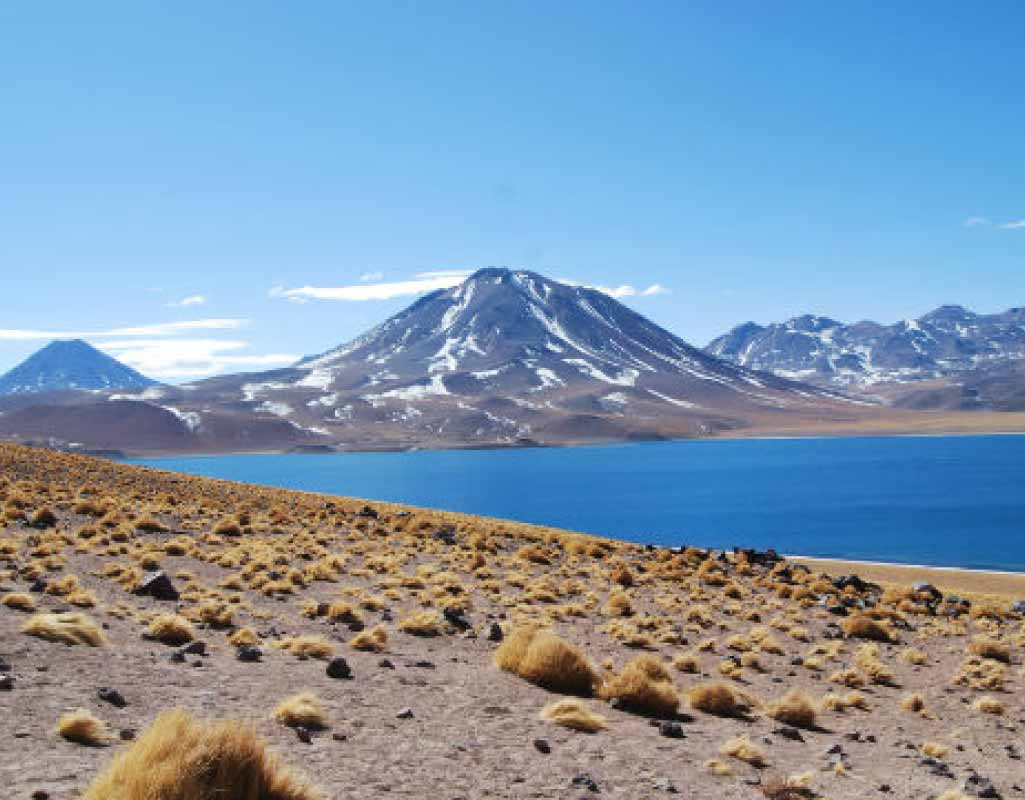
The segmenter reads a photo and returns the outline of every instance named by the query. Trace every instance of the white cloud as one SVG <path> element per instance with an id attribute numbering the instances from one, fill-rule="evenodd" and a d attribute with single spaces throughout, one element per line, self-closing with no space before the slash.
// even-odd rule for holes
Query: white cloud
<path id="1" fill-rule="evenodd" d="M 206 303 L 207 299 L 204 295 L 190 295 L 178 301 L 166 303 L 168 307 L 185 307 L 201 305 Z"/>
<path id="2" fill-rule="evenodd" d="M 999 227 L 1003 229 L 1013 230 L 1018 229 L 1025 229 L 1025 219 L 1001 224 Z"/>
<path id="3" fill-rule="evenodd" d="M 962 222 L 965 227 L 988 227 L 992 226 L 1004 230 L 1018 230 L 1025 229 L 1025 219 L 1008 221 L 1004 223 L 994 223 L 989 218 L 983 217 L 969 217 Z"/>
<path id="4" fill-rule="evenodd" d="M 637 293 L 636 287 L 628 284 L 613 288 L 598 286 L 592 286 L 586 288 L 592 288 L 607 295 L 616 299 L 635 296 Z"/>
<path id="5" fill-rule="evenodd" d="M 250 345 L 248 341 L 206 338 L 138 338 L 109 341 L 93 342 L 98 348 L 149 376 L 165 380 L 206 377 L 241 368 L 266 368 L 291 364 L 299 360 L 300 356 L 286 353 L 254 354 L 239 353 Z"/>
<path id="6" fill-rule="evenodd" d="M 656 296 L 671 293 L 671 290 L 657 283 L 654 283 L 641 292 L 641 296 Z"/>
<path id="7" fill-rule="evenodd" d="M 468 270 L 442 271 L 421 273 L 406 281 L 382 283 L 368 283 L 336 287 L 326 287 L 306 286 L 295 288 L 276 287 L 270 291 L 270 297 L 279 297 L 295 302 L 305 302 L 311 299 L 322 300 L 355 301 L 388 300 L 396 297 L 419 294 L 433 290 L 450 288 L 461 283 L 472 273 Z"/>
<path id="8" fill-rule="evenodd" d="M 189 320 L 119 328 L 97 331 L 64 331 L 40 329 L 0 329 L 0 340 L 9 340 L 24 341 L 80 338 L 85 339 L 99 339 L 138 336 L 174 336 L 180 333 L 203 330 L 228 330 L 240 328 L 248 324 L 249 320 L 225 318 L 215 319 Z"/>
<path id="9" fill-rule="evenodd" d="M 374 283 L 382 281 L 384 277 L 384 273 L 380 271 L 376 271 L 372 272 L 367 272 L 362 274 L 359 279 L 361 283 Z"/>
<path id="10" fill-rule="evenodd" d="M 652 284 L 643 290 L 638 290 L 633 284 L 624 284 L 617 287 L 608 287 L 583 283 L 574 279 L 558 278 L 558 282 L 571 286 L 580 286 L 598 291 L 615 299 L 619 299 L 637 296 L 647 297 L 670 293 L 669 289 L 657 283 Z"/>
<path id="11" fill-rule="evenodd" d="M 963 222 L 964 227 L 971 227 L 988 226 L 992 224 L 988 218 L 977 216 L 967 218 Z"/>

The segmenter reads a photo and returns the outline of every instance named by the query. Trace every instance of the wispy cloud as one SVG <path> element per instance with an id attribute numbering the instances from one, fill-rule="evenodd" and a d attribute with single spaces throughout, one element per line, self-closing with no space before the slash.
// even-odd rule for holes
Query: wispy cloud
<path id="1" fill-rule="evenodd" d="M 654 296 L 672 293 L 670 289 L 657 283 L 653 283 L 641 292 L 641 296 Z"/>
<path id="2" fill-rule="evenodd" d="M 384 273 L 380 271 L 375 271 L 373 272 L 369 272 L 363 273 L 360 277 L 360 283 L 372 283 L 381 282 L 384 277 Z"/>
<path id="3" fill-rule="evenodd" d="M 1003 230 L 1020 230 L 1025 229 L 1025 219 L 1008 221 L 1003 223 L 995 223 L 989 218 L 977 216 L 967 218 L 963 221 L 963 225 L 970 228 L 979 227 L 993 227 Z"/>
<path id="4" fill-rule="evenodd" d="M 306 286 L 295 288 L 276 287 L 270 291 L 270 296 L 301 303 L 310 300 L 361 301 L 386 300 L 398 297 L 419 294 L 433 290 L 450 288 L 461 283 L 472 273 L 468 270 L 451 270 L 419 273 L 409 280 L 393 282 L 364 283 L 337 287 Z"/>
<path id="5" fill-rule="evenodd" d="M 185 297 L 180 300 L 167 303 L 167 307 L 186 307 L 202 305 L 207 302 L 207 298 L 203 295 L 196 294 Z"/>
<path id="6" fill-rule="evenodd" d="M 624 284 L 617 287 L 612 287 L 590 284 L 567 278 L 559 278 L 559 282 L 572 286 L 580 286 L 598 291 L 615 299 L 620 299 L 637 296 L 646 297 L 667 294 L 672 291 L 658 283 L 652 284 L 642 290 L 631 284 Z"/>
<path id="7" fill-rule="evenodd" d="M 174 336 L 182 333 L 206 330 L 230 330 L 244 327 L 249 321 L 245 319 L 221 318 L 189 320 L 108 329 L 96 331 L 37 329 L 0 329 L 0 340 L 30 341 L 35 340 L 70 339 L 78 338 L 85 339 L 100 339 L 126 337 L 155 336 Z"/>
<path id="8" fill-rule="evenodd" d="M 196 379 L 245 368 L 260 369 L 287 365 L 297 362 L 301 356 L 286 353 L 252 354 L 239 352 L 249 347 L 248 341 L 210 338 L 140 338 L 98 342 L 97 347 L 145 374 L 161 380 Z"/>

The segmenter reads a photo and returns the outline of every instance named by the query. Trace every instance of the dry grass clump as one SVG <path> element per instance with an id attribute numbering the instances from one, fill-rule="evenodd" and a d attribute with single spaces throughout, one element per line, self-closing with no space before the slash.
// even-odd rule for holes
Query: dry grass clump
<path id="1" fill-rule="evenodd" d="M 303 727 L 313 730 L 320 730 L 327 727 L 327 715 L 319 698 L 313 692 L 305 691 L 288 697 L 281 701 L 274 710 L 272 716 L 275 720 L 289 727 Z"/>
<path id="2" fill-rule="evenodd" d="M 913 713 L 919 713 L 925 709 L 925 700 L 921 693 L 916 692 L 906 695 L 901 702 L 901 708 L 906 711 Z"/>
<path id="3" fill-rule="evenodd" d="M 816 773 L 810 771 L 796 775 L 786 776 L 776 774 L 767 776 L 761 783 L 759 788 L 763 796 L 771 800 L 800 800 L 816 796 L 810 787 Z"/>
<path id="4" fill-rule="evenodd" d="M 972 705 L 973 710 L 978 712 L 997 715 L 1001 715 L 1005 713 L 1005 706 L 1001 701 L 991 696 L 986 695 L 979 698 Z"/>
<path id="5" fill-rule="evenodd" d="M 235 722 L 208 723 L 196 721 L 185 711 L 178 709 L 162 713 L 132 746 L 118 755 L 88 789 L 82 800 L 254 800 L 323 800 L 322 795 L 278 762 L 252 728 Z"/>
<path id="6" fill-rule="evenodd" d="M 540 714 L 541 719 L 574 730 L 590 733 L 598 732 L 606 727 L 606 718 L 593 712 L 583 701 L 573 698 L 565 698 L 550 703 L 543 708 Z"/>
<path id="7" fill-rule="evenodd" d="M 365 630 L 357 634 L 349 643 L 352 648 L 362 651 L 377 652 L 383 652 L 387 645 L 388 641 L 388 633 L 386 628 L 382 625 L 378 625 L 369 630 Z"/>
<path id="8" fill-rule="evenodd" d="M 0 603 L 5 607 L 15 610 L 30 612 L 34 610 L 36 606 L 34 598 L 30 595 L 25 593 L 11 593 L 4 595 Z"/>
<path id="9" fill-rule="evenodd" d="M 796 727 L 811 729 L 815 727 L 816 719 L 816 709 L 814 704 L 807 694 L 798 690 L 790 690 L 781 699 L 771 702 L 765 710 L 768 716 L 782 723 Z"/>
<path id="10" fill-rule="evenodd" d="M 849 638 L 857 638 L 881 642 L 893 642 L 897 639 L 887 626 L 879 621 L 864 615 L 855 615 L 846 618 L 840 624 L 844 634 Z"/>
<path id="11" fill-rule="evenodd" d="M 687 697 L 690 708 L 718 716 L 727 717 L 737 717 L 742 716 L 746 713 L 750 706 L 746 699 L 726 684 L 719 682 L 706 682 L 694 685 L 688 692 Z"/>
<path id="12" fill-rule="evenodd" d="M 444 630 L 442 617 L 437 611 L 425 610 L 411 615 L 400 621 L 398 626 L 402 631 L 418 636 L 432 637 L 440 635 Z"/>
<path id="13" fill-rule="evenodd" d="M 535 626 L 522 626 L 513 630 L 496 650 L 493 662 L 501 669 L 548 690 L 561 693 L 590 696 L 599 682 L 597 673 L 581 650 L 550 632 L 541 630 Z"/>
<path id="14" fill-rule="evenodd" d="M 607 679 L 600 688 L 599 692 L 602 698 L 610 701 L 615 700 L 622 709 L 652 716 L 671 716 L 678 710 L 680 700 L 667 667 L 656 657 L 649 655 L 640 655 L 628 662 L 622 672 Z"/>
<path id="15" fill-rule="evenodd" d="M 227 638 L 228 642 L 235 647 L 252 646 L 258 645 L 261 641 L 258 635 L 249 627 L 243 627 L 230 634 Z"/>
<path id="16" fill-rule="evenodd" d="M 273 646 L 284 651 L 303 659 L 307 658 L 324 659 L 331 657 L 334 653 L 334 646 L 323 637 L 314 635 L 302 635 L 291 637 L 284 637 L 274 642 Z"/>
<path id="17" fill-rule="evenodd" d="M 698 673 L 700 664 L 697 654 L 691 653 L 683 653 L 676 656 L 673 660 L 673 667 L 680 671 L 687 673 Z"/>
<path id="18" fill-rule="evenodd" d="M 1008 645 L 988 637 L 980 636 L 972 640 L 969 644 L 967 649 L 970 654 L 983 658 L 992 660 L 1007 664 L 1011 662 L 1010 651 Z"/>
<path id="19" fill-rule="evenodd" d="M 924 756 L 939 759 L 944 759 L 949 755 L 951 748 L 947 745 L 932 741 L 927 741 L 920 746 L 920 751 Z"/>
<path id="20" fill-rule="evenodd" d="M 764 752 L 746 736 L 739 736 L 730 739 L 723 743 L 719 750 L 720 754 L 740 760 L 757 767 L 764 767 L 767 763 Z"/>
<path id="21" fill-rule="evenodd" d="M 195 637 L 195 632 L 191 624 L 186 618 L 176 614 L 163 614 L 153 619 L 146 631 L 149 638 L 154 639 L 168 645 L 176 646 L 185 644 L 192 641 Z"/>
<path id="22" fill-rule="evenodd" d="M 106 645 L 107 640 L 101 628 L 86 614 L 77 612 L 67 613 L 39 613 L 28 619 L 22 627 L 20 632 L 49 641 L 72 645 L 84 644 L 95 647 Z"/>
<path id="23" fill-rule="evenodd" d="M 900 653 L 900 658 L 907 663 L 914 665 L 922 665 L 926 663 L 928 659 L 928 654 L 918 648 L 907 648 Z"/>
<path id="24" fill-rule="evenodd" d="M 80 744 L 90 746 L 100 746 L 106 744 L 109 740 L 109 735 L 105 723 L 87 710 L 80 708 L 62 715 L 56 724 L 55 732 L 64 739 Z"/>

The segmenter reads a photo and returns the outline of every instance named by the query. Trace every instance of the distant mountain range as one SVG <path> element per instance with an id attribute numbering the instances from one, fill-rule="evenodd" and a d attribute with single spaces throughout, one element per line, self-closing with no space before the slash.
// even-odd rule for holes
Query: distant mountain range
<path id="1" fill-rule="evenodd" d="M 982 315 L 956 305 L 945 305 L 921 317 L 887 325 L 866 321 L 848 324 L 824 317 L 807 315 L 764 326 L 748 322 L 713 340 L 705 349 L 708 354 L 748 368 L 832 388 L 875 394 L 905 407 L 1014 410 L 1023 409 L 1022 361 L 1025 357 L 1025 308 L 1013 308 L 1000 314 Z"/>
<path id="2" fill-rule="evenodd" d="M 0 395 L 40 393 L 76 390 L 118 390 L 147 388 L 157 383 L 128 366 L 105 354 L 80 339 L 53 341 L 0 377 Z"/>
<path id="3" fill-rule="evenodd" d="M 120 418 L 133 408 L 162 434 L 151 444 L 138 434 L 133 449 L 200 450 L 342 447 L 353 449 L 551 444 L 709 435 L 746 427 L 754 419 L 844 416 L 854 405 L 837 394 L 739 366 L 700 351 L 600 291 L 558 283 L 531 272 L 491 268 L 478 271 L 457 287 L 430 293 L 357 339 L 290 367 L 269 372 L 218 377 L 178 387 L 162 386 L 109 394 L 104 404 L 93 399 L 73 410 L 20 406 L 0 416 L 0 435 L 42 436 L 109 448 Z"/>

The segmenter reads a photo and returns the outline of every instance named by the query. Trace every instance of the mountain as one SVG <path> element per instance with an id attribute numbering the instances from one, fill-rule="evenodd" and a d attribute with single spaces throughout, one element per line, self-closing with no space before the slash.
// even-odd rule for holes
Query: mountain
<path id="1" fill-rule="evenodd" d="M 829 318 L 807 315 L 764 326 L 748 322 L 713 340 L 704 352 L 742 366 L 828 387 L 879 392 L 899 400 L 904 397 L 902 387 L 923 381 L 937 381 L 937 387 L 947 387 L 946 400 L 919 398 L 924 405 L 912 402 L 910 407 L 1017 409 L 1013 375 L 1022 373 L 1018 362 L 1025 357 L 1025 308 L 1014 308 L 998 314 L 982 315 L 956 305 L 945 305 L 918 318 L 887 325 L 866 321 L 848 325 Z M 958 399 L 949 391 L 950 384 L 963 378 L 968 380 L 967 392 Z M 972 387 L 977 383 L 993 387 L 996 392 L 974 394 Z"/>
<path id="2" fill-rule="evenodd" d="M 792 416 L 845 400 L 772 375 L 755 373 L 706 354 L 598 290 L 558 283 L 532 272 L 487 267 L 458 286 L 432 292 L 358 338 L 287 368 L 264 373 L 220 377 L 180 387 L 165 387 L 145 393 L 204 432 L 213 411 L 283 421 L 325 445 L 358 448 L 468 446 L 504 444 L 545 444 L 704 435 L 745 427 L 754 416 Z"/>
<path id="3" fill-rule="evenodd" d="M 155 385 L 153 381 L 81 340 L 55 340 L 0 377 L 0 395 L 30 394 L 76 390 L 109 390 L 140 389 Z"/>

